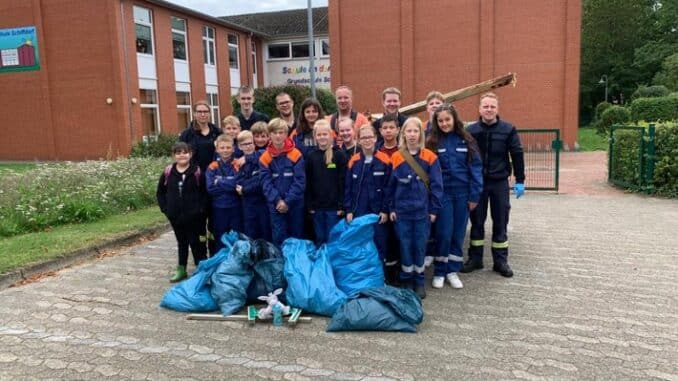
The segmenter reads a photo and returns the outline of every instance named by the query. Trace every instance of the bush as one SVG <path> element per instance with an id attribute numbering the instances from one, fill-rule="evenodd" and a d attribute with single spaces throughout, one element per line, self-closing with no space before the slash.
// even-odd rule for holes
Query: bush
<path id="1" fill-rule="evenodd" d="M 111 161 L 90 161 L 78 163 L 40 164 L 34 169 L 26 172 L 7 174 L 0 189 L 0 236 L 10 236 L 40 230 L 59 225 L 70 223 L 90 222 L 107 216 L 156 204 L 155 191 L 159 177 L 168 162 L 167 158 L 136 158 Z"/>
<path id="2" fill-rule="evenodd" d="M 668 95 L 670 91 L 669 92 L 668 88 L 662 85 L 646 86 L 640 85 L 634 92 L 631 96 L 631 99 L 634 100 L 640 98 L 664 97 Z"/>
<path id="3" fill-rule="evenodd" d="M 140 141 L 134 144 L 131 150 L 129 157 L 133 158 L 152 157 L 167 157 L 171 156 L 171 149 L 174 143 L 176 143 L 178 138 L 176 135 L 160 134 L 154 139 L 144 142 L 145 141 Z"/>
<path id="4" fill-rule="evenodd" d="M 607 133 L 613 124 L 622 124 L 627 122 L 631 119 L 631 115 L 630 111 L 626 108 L 621 106 L 613 105 L 604 110 L 601 115 L 600 120 L 597 121 L 596 126 L 599 133 Z"/>
<path id="5" fill-rule="evenodd" d="M 657 121 L 661 120 L 666 121 L 678 119 L 678 97 L 672 96 L 664 96 L 666 97 L 654 98 L 639 98 L 633 101 L 630 106 L 632 118 L 632 120 L 637 121 L 643 120 L 648 121 Z"/>
<path id="6" fill-rule="evenodd" d="M 678 53 L 675 53 L 667 57 L 666 57 L 662 64 L 662 69 L 655 74 L 653 81 L 655 84 L 659 84 L 664 85 L 668 88 L 674 91 L 678 90 Z"/>
<path id="7" fill-rule="evenodd" d="M 264 113 L 272 118 L 278 115 L 276 108 L 275 98 L 279 93 L 284 92 L 289 93 L 294 102 L 294 111 L 295 115 L 299 115 L 299 108 L 301 104 L 305 99 L 310 97 L 310 88 L 305 86 L 295 85 L 286 85 L 282 86 L 275 86 L 255 89 L 254 94 L 255 98 L 254 109 L 260 112 Z M 316 88 L 316 96 L 326 114 L 328 114 L 336 112 L 336 103 L 334 95 L 328 89 L 320 88 Z M 234 114 L 238 113 L 240 109 L 236 96 L 232 96 L 232 103 Z"/>
<path id="8" fill-rule="evenodd" d="M 606 102 L 605 101 L 600 103 L 596 106 L 595 111 L 594 122 L 595 122 L 599 121 L 603 112 L 611 106 L 612 106 L 612 103 Z"/>

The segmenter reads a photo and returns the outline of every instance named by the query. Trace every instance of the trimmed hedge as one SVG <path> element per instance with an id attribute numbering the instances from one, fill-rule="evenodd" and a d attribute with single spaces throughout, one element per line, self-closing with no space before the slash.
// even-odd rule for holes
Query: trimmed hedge
<path id="1" fill-rule="evenodd" d="M 276 108 L 275 98 L 279 93 L 284 92 L 289 93 L 294 102 L 294 110 L 295 116 L 299 114 L 299 107 L 303 101 L 311 96 L 310 88 L 305 86 L 295 85 L 286 85 L 282 86 L 275 86 L 255 89 L 254 94 L 255 100 L 254 109 L 268 115 L 272 118 L 278 115 Z M 316 88 L 316 96 L 323 108 L 325 114 L 336 113 L 336 103 L 334 95 L 330 90 L 322 88 Z M 234 115 L 240 111 L 240 107 L 235 96 L 231 98 Z"/>
<path id="2" fill-rule="evenodd" d="M 637 89 L 631 96 L 632 101 L 633 100 L 640 98 L 665 97 L 669 95 L 669 89 L 665 86 L 661 85 L 645 86 L 640 85 Z"/>
<path id="3" fill-rule="evenodd" d="M 643 120 L 646 121 L 663 121 L 678 120 L 678 97 L 674 96 L 664 96 L 666 97 L 648 98 L 639 98 L 634 100 L 631 104 L 630 108 L 631 110 L 632 120 L 637 121 Z"/>
<path id="4" fill-rule="evenodd" d="M 600 119 L 596 122 L 596 126 L 599 132 L 603 133 L 607 133 L 613 124 L 623 124 L 627 122 L 631 119 L 631 114 L 629 110 L 625 107 L 616 105 L 613 105 L 606 108 L 602 113 Z"/>
<path id="5" fill-rule="evenodd" d="M 612 103 L 607 102 L 603 101 L 598 104 L 595 109 L 595 113 L 594 120 L 596 122 L 600 120 L 601 118 L 602 113 L 610 107 L 612 106 Z"/>

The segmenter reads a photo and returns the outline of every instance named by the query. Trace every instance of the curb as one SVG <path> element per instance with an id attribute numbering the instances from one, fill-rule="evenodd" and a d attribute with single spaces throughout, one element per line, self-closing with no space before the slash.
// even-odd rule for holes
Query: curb
<path id="1" fill-rule="evenodd" d="M 0 275 L 0 291 L 7 288 L 15 286 L 19 282 L 33 278 L 41 274 L 59 271 L 77 264 L 91 259 L 100 255 L 105 251 L 123 246 L 132 246 L 142 239 L 154 238 L 170 230 L 170 226 L 168 222 L 160 225 L 142 230 L 116 239 L 107 240 L 95 245 L 86 248 L 63 254 L 63 256 L 32 265 Z"/>

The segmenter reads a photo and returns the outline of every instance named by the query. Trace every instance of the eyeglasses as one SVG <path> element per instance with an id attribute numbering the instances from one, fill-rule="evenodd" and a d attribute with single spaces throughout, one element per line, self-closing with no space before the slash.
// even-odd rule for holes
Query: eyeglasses
<path id="1" fill-rule="evenodd" d="M 208 110 L 196 110 L 195 113 L 198 114 L 207 114 L 211 112 Z"/>

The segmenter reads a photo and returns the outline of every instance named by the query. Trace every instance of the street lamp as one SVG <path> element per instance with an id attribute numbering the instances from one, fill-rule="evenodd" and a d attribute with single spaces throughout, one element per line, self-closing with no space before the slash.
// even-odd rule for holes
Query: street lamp
<path id="1" fill-rule="evenodd" d="M 604 84 L 605 86 L 605 101 L 607 104 L 608 100 L 608 76 L 605 74 L 604 73 L 598 83 L 600 84 Z"/>

